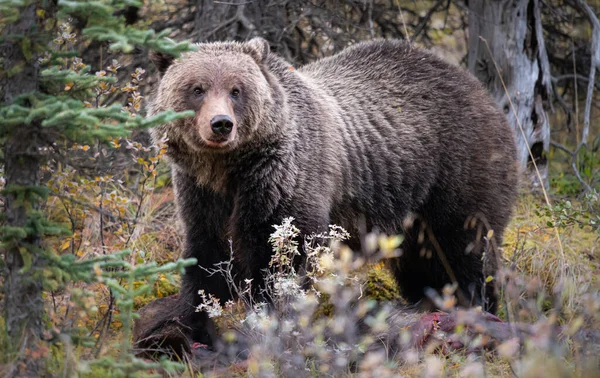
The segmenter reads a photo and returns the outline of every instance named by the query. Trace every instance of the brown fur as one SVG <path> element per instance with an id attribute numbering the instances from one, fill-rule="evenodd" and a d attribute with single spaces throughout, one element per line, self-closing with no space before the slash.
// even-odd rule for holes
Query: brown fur
<path id="1" fill-rule="evenodd" d="M 463 305 L 480 304 L 494 311 L 497 307 L 494 283 L 484 284 L 484 278 L 497 272 L 497 251 L 516 196 L 516 154 L 512 132 L 480 83 L 469 74 L 420 49 L 399 41 L 379 41 L 360 43 L 332 57 L 295 69 L 268 49 L 266 41 L 256 39 L 246 43 L 224 42 L 198 45 L 198 49 L 175 61 L 157 55 L 154 59 L 164 75 L 150 109 L 151 114 L 167 109 L 196 111 L 196 117 L 157 128 L 156 135 L 166 133 L 169 139 L 167 155 L 172 166 L 180 218 L 185 225 L 186 247 L 184 257 L 196 257 L 203 268 L 229 258 L 228 238 L 233 241 L 234 267 L 238 279 L 253 278 L 255 288 L 262 283 L 262 270 L 268 267 L 271 251 L 267 241 L 273 225 L 290 215 L 304 234 L 321 231 L 329 224 L 339 224 L 357 236 L 362 228 L 393 234 L 404 233 L 403 255 L 389 263 L 406 298 L 414 303 L 423 298 L 425 287 L 439 289 L 451 281 L 457 281 Z M 193 312 L 201 288 L 225 301 L 232 296 L 225 281 L 196 266 L 188 269 L 183 279 L 179 304 L 172 311 L 192 330 L 194 338 L 206 342 L 206 315 Z M 206 121 L 221 111 L 235 118 L 235 133 L 217 147 L 210 145 L 211 131 Z M 192 97 L 195 86 L 205 89 L 202 99 Z M 227 97 L 234 86 L 240 88 L 240 98 Z M 489 229 L 495 230 L 491 240 L 483 239 Z M 165 320 L 157 319 L 158 329 Z"/>

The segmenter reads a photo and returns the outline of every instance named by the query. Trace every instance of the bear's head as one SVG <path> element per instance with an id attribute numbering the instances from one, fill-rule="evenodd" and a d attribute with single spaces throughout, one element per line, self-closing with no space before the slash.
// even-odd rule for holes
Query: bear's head
<path id="1" fill-rule="evenodd" d="M 260 124 L 270 124 L 263 121 L 272 114 L 274 92 L 271 78 L 265 63 L 269 55 L 269 45 L 263 38 L 256 38 L 244 43 L 233 42 L 201 43 L 196 45 L 197 50 L 183 54 L 179 59 L 159 53 L 152 53 L 150 57 L 161 74 L 161 79 L 156 93 L 149 110 L 150 115 L 169 109 L 179 111 L 194 110 L 195 117 L 182 119 L 158 128 L 156 132 L 166 134 L 171 148 L 192 153 L 220 153 L 234 150 L 245 143 L 256 139 L 255 134 L 265 135 L 266 131 L 259 131 Z"/>

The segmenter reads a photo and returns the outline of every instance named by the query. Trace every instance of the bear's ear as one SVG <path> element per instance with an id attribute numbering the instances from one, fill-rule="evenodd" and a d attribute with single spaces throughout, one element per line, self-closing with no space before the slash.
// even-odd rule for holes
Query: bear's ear
<path id="1" fill-rule="evenodd" d="M 270 51 L 269 43 L 264 39 L 260 37 L 255 37 L 249 41 L 244 44 L 244 51 L 250 55 L 255 59 L 258 64 L 263 64 L 266 60 Z"/>
<path id="2" fill-rule="evenodd" d="M 175 58 L 174 56 L 160 52 L 154 51 L 150 51 L 149 56 L 150 60 L 152 61 L 162 77 L 169 67 L 173 62 Z"/>

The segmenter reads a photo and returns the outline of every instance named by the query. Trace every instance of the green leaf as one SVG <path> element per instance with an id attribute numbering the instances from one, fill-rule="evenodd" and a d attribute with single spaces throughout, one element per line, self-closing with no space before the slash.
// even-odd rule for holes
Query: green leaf
<path id="1" fill-rule="evenodd" d="M 18 249 L 24 264 L 22 270 L 21 268 L 21 273 L 26 272 L 30 269 L 31 269 L 33 261 L 33 256 L 31 252 L 25 247 L 19 247 Z"/>
<path id="2" fill-rule="evenodd" d="M 23 54 L 27 61 L 29 61 L 33 58 L 32 47 L 31 39 L 27 37 L 24 37 L 21 41 L 21 50 Z"/>

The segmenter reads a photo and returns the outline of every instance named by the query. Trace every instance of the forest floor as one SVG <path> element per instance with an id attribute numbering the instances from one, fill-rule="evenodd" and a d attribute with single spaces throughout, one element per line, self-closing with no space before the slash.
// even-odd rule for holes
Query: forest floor
<path id="1" fill-rule="evenodd" d="M 307 364 L 301 376 L 414 377 L 440 377 L 445 376 L 468 377 L 600 377 L 600 340 L 581 340 L 573 336 L 583 328 L 600 334 L 600 254 L 596 221 L 600 202 L 599 196 L 568 200 L 564 197 L 554 196 L 552 210 L 547 212 L 542 196 L 520 195 L 512 220 L 505 233 L 502 259 L 504 268 L 499 315 L 502 320 L 532 325 L 532 332 L 515 345 L 513 340 L 503 340 L 490 349 L 448 348 L 431 343 L 412 354 L 404 354 L 401 358 L 384 360 L 367 353 L 362 360 L 347 363 L 347 367 L 331 372 L 322 360 L 343 349 L 340 344 L 330 348 L 321 336 L 340 322 L 336 310 L 311 310 L 309 323 L 302 312 L 281 316 L 278 321 L 299 325 L 312 344 L 323 347 L 321 356 L 308 351 L 309 346 L 290 343 L 290 333 L 280 339 L 278 334 L 252 330 L 253 343 L 248 361 L 225 370 L 209 369 L 203 373 L 209 376 L 287 376 L 285 354 L 281 352 L 282 345 L 288 345 L 295 354 L 311 354 L 311 358 L 292 361 Z M 137 214 L 135 227 L 128 233 L 114 224 L 115 232 L 98 235 L 98 217 L 87 212 L 78 219 L 77 244 L 74 254 L 81 258 L 99 251 L 100 242 L 109 252 L 127 248 L 132 249 L 131 263 L 155 262 L 163 264 L 176 260 L 183 244 L 175 217 L 174 194 L 167 185 L 145 195 L 143 211 L 137 211 L 132 207 L 122 211 Z M 49 322 L 62 329 L 77 329 L 96 338 L 94 347 L 79 347 L 71 354 L 63 348 L 52 348 L 48 367 L 58 377 L 68 363 L 85 367 L 85 362 L 108 356 L 119 356 L 124 335 L 128 335 L 118 317 L 119 309 L 113 307 L 112 315 L 107 317 L 112 297 L 106 284 L 99 282 L 91 284 L 79 284 L 60 292 L 48 294 Z M 347 275 L 354 286 L 358 282 L 363 296 L 378 299 L 398 299 L 399 292 L 382 263 L 358 266 L 358 270 Z M 161 274 L 149 293 L 135 297 L 134 304 L 135 311 L 157 299 L 177 294 L 179 280 L 167 274 Z M 229 307 L 232 312 L 220 322 L 220 333 L 226 337 L 229 329 L 249 330 L 250 317 L 240 305 Z M 103 368 L 100 363 L 79 375 L 92 377 L 113 376 L 111 368 Z M 52 218 L 60 219 L 64 204 L 51 197 L 47 210 Z M 202 376 L 193 363 L 185 362 L 186 371 L 169 376 Z M 74 299 L 76 291 L 89 293 L 82 305 Z M 68 252 L 72 246 L 64 241 L 56 241 L 56 248 Z M 342 309 L 351 316 L 341 321 L 354 322 L 359 318 L 348 308 Z M 119 192 L 109 195 L 111 203 L 121 206 Z M 324 298 L 347 295 L 345 291 L 334 291 Z M 314 314 L 320 314 L 328 323 L 315 321 Z M 481 343 L 482 338 L 476 336 L 467 343 Z M 272 318 L 264 317 L 262 322 L 268 326 Z M 0 340 L 0 355 L 5 347 Z"/>
<path id="2" fill-rule="evenodd" d="M 505 234 L 503 249 L 503 265 L 520 279 L 515 298 L 502 298 L 499 313 L 500 318 L 535 325 L 541 328 L 550 323 L 569 328 L 590 327 L 599 331 L 598 302 L 590 301 L 590 295 L 596 299 L 600 289 L 598 235 L 586 222 L 585 206 L 581 201 L 566 202 L 557 198 L 555 210 L 552 214 L 543 212 L 544 204 L 541 199 L 530 195 L 521 195 L 514 216 Z M 559 337 L 551 340 L 557 345 L 539 345 L 541 338 L 537 335 L 530 340 L 525 340 L 520 353 L 510 353 L 491 350 L 477 354 L 460 349 L 442 353 L 434 348 L 426 348 L 416 362 L 391 364 L 382 376 L 421 376 L 425 377 L 448 376 L 466 377 L 493 376 L 546 377 L 578 376 L 585 377 L 600 376 L 600 357 L 582 358 L 581 350 L 600 350 L 600 345 L 580 345 L 570 340 L 566 343 L 559 342 Z M 148 227 L 135 242 L 134 247 L 146 251 L 145 259 L 166 262 L 175 259 L 181 243 L 173 218 L 172 193 L 168 190 L 152 196 L 151 207 L 157 211 L 149 213 Z M 363 271 L 362 282 L 371 288 L 369 295 L 379 299 L 394 296 L 398 290 L 389 287 L 391 280 L 384 269 L 379 264 Z M 177 286 L 165 280 L 158 280 L 153 293 L 135 300 L 137 309 L 155 299 L 173 294 L 177 291 Z M 314 368 L 307 368 L 308 376 L 328 376 L 327 372 Z M 347 376 L 376 376 L 363 368 L 360 373 L 353 373 L 348 369 Z M 119 339 L 119 323 L 113 323 L 110 338 Z M 231 324 L 233 318 L 229 318 L 228 327 L 244 327 L 240 324 Z M 106 292 L 98 293 L 98 303 L 107 303 L 101 298 Z M 511 315 L 505 305 L 511 302 L 513 307 Z M 233 370 L 227 370 L 222 376 L 233 374 Z M 100 305 L 100 314 L 105 310 L 106 305 Z M 243 376 L 249 374 L 238 370 L 238 375 Z M 376 292 L 380 288 L 384 293 Z"/>

